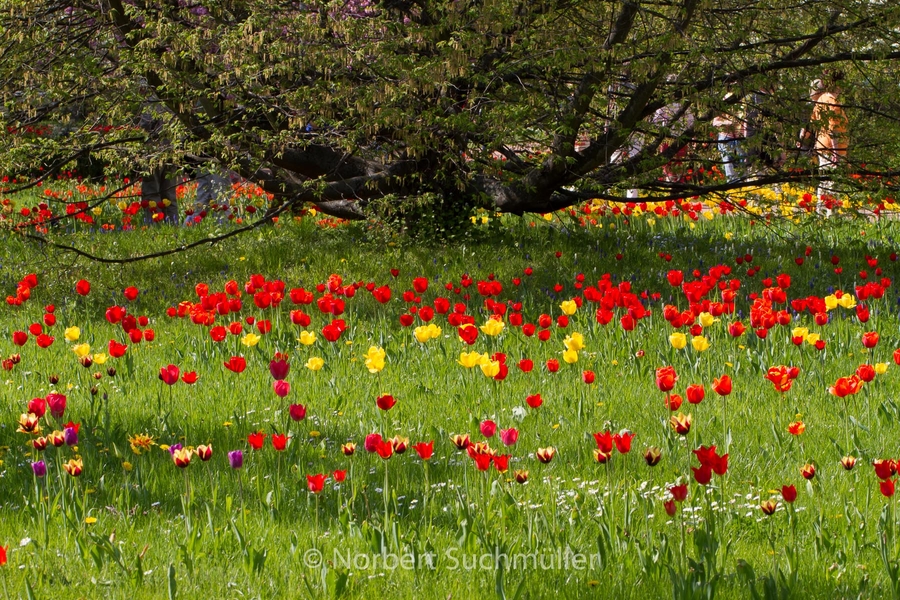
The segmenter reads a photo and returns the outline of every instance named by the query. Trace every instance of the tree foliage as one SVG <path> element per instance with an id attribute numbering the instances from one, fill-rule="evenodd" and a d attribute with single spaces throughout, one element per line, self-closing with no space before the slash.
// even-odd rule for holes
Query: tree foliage
<path id="1" fill-rule="evenodd" d="M 844 74 L 842 99 L 852 132 L 850 158 L 833 176 L 848 183 L 879 182 L 898 173 L 898 60 L 900 56 L 900 4 L 868 0 L 719 0 L 642 1 L 568 0 L 362 0 L 297 2 L 284 0 L 37 0 L 10 3 L 0 18 L 0 89 L 7 132 L 0 140 L 5 171 L 59 167 L 88 154 L 125 170 L 169 164 L 234 169 L 275 194 L 277 206 L 309 202 L 332 215 L 363 218 L 384 201 L 399 204 L 424 197 L 511 213 L 548 212 L 594 197 L 622 198 L 625 188 L 638 187 L 656 199 L 723 191 L 745 185 L 815 179 L 823 175 L 794 151 L 798 134 L 810 115 L 809 81 L 840 71 Z M 712 120 L 717 114 L 754 111 L 766 130 L 743 143 L 751 155 L 743 180 L 731 183 L 711 177 L 663 177 L 663 167 L 675 157 L 707 172 L 719 159 Z M 48 125 L 52 135 L 27 134 Z"/>

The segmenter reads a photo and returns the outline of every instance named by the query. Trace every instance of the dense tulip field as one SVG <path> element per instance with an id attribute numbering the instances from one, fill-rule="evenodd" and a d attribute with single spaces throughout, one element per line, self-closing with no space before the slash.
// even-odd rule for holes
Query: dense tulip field
<path id="1" fill-rule="evenodd" d="M 894 221 L 832 220 L 814 228 L 766 226 L 741 216 L 694 220 L 683 214 L 665 225 L 616 213 L 601 227 L 579 227 L 578 216 L 512 223 L 495 237 L 443 250 L 362 243 L 354 226 L 323 229 L 308 220 L 286 222 L 183 255 L 111 268 L 10 238 L 0 262 L 4 302 L 0 336 L 3 400 L 0 410 L 0 581 L 7 597 L 496 597 L 889 598 L 900 595 L 900 547 L 895 506 L 900 434 L 900 330 Z M 164 246 L 183 232 L 160 228 L 77 238 L 94 253 L 126 255 Z"/>

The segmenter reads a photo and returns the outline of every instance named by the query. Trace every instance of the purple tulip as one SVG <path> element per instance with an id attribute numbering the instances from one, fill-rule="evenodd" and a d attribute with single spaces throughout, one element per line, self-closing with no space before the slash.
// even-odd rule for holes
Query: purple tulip
<path id="1" fill-rule="evenodd" d="M 34 475 L 40 478 L 45 477 L 47 470 L 46 464 L 42 459 L 41 461 L 33 462 L 31 466 L 33 470 Z"/>
<path id="2" fill-rule="evenodd" d="M 170 455 L 174 455 L 175 452 L 182 449 L 183 445 L 179 443 L 177 443 L 168 447 L 168 451 L 170 452 Z"/>
<path id="3" fill-rule="evenodd" d="M 73 427 L 68 427 L 64 429 L 64 441 L 67 446 L 74 446 L 78 444 L 78 435 L 77 430 Z"/>
<path id="4" fill-rule="evenodd" d="M 228 457 L 229 463 L 232 469 L 238 469 L 242 468 L 243 464 L 243 454 L 241 450 L 235 450 L 228 452 Z"/>

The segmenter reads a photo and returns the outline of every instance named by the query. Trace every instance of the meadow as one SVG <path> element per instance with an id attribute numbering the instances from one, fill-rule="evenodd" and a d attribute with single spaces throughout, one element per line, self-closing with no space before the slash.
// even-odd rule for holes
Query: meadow
<path id="1" fill-rule="evenodd" d="M 2 290 L 0 455 L 0 579 L 5 597 L 97 598 L 454 597 L 896 598 L 900 593 L 900 547 L 894 496 L 900 428 L 900 332 L 896 220 L 810 217 L 799 223 L 731 215 L 657 218 L 639 211 L 624 215 L 507 218 L 478 238 L 439 248 L 371 238 L 360 225 L 333 226 L 308 215 L 165 258 L 119 265 L 101 264 L 6 233 L 0 260 Z M 194 240 L 229 227 L 209 220 L 192 228 L 157 227 L 125 232 L 86 227 L 71 240 L 94 255 L 126 257 Z"/>

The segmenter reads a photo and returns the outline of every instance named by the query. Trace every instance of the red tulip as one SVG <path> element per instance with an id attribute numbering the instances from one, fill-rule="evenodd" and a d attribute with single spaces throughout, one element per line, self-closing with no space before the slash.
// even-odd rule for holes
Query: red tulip
<path id="1" fill-rule="evenodd" d="M 136 287 L 131 286 L 124 289 L 123 293 L 126 299 L 130 301 L 134 301 L 138 297 L 139 291 Z"/>
<path id="2" fill-rule="evenodd" d="M 376 404 L 378 408 L 384 411 L 390 410 L 396 403 L 396 402 L 392 395 L 387 394 L 380 396 L 376 399 Z"/>
<path id="3" fill-rule="evenodd" d="M 560 366 L 558 359 L 547 359 L 546 366 L 549 372 L 554 373 L 558 371 Z"/>
<path id="4" fill-rule="evenodd" d="M 656 384 L 659 390 L 663 392 L 668 392 L 673 389 L 678 378 L 674 368 L 670 366 L 657 368 L 656 373 Z"/>
<path id="5" fill-rule="evenodd" d="M 829 392 L 834 395 L 840 398 L 843 398 L 849 395 L 853 395 L 859 392 L 863 384 L 862 380 L 855 374 L 848 377 L 840 377 L 833 386 L 829 387 Z"/>
<path id="6" fill-rule="evenodd" d="M 862 342 L 863 346 L 870 349 L 875 347 L 879 340 L 879 334 L 876 332 L 866 332 L 862 334 Z"/>
<path id="7" fill-rule="evenodd" d="M 880 490 L 882 494 L 886 497 L 892 497 L 895 492 L 895 482 L 893 479 L 889 479 L 880 482 Z"/>
<path id="8" fill-rule="evenodd" d="M 108 346 L 108 352 L 111 357 L 116 358 L 123 357 L 128 347 L 128 346 L 120 343 L 114 340 L 110 340 Z"/>
<path id="9" fill-rule="evenodd" d="M 28 337 L 27 333 L 23 331 L 14 331 L 12 335 L 12 340 L 14 344 L 18 346 L 22 346 L 27 343 Z M 895 359 L 900 355 L 900 349 L 895 354 Z M 900 364 L 900 362 L 897 363 Z"/>
<path id="10" fill-rule="evenodd" d="M 687 497 L 688 492 L 688 488 L 686 484 L 681 484 L 677 485 L 672 485 L 669 489 L 674 501 L 679 502 L 684 501 Z"/>
<path id="11" fill-rule="evenodd" d="M 307 475 L 308 490 L 312 493 L 317 494 L 323 491 L 326 475 L 322 474 L 315 475 Z"/>
<path id="12" fill-rule="evenodd" d="M 857 367 L 856 374 L 862 381 L 867 383 L 872 381 L 874 379 L 876 374 L 873 366 L 869 364 L 864 364 Z"/>
<path id="13" fill-rule="evenodd" d="M 198 380 L 198 376 L 196 372 L 192 371 L 183 373 L 181 378 L 184 383 L 190 385 L 194 384 Z"/>
<path id="14" fill-rule="evenodd" d="M 506 473 L 508 470 L 509 460 L 512 455 L 497 455 L 493 456 L 493 462 L 496 470 L 501 473 Z"/>
<path id="15" fill-rule="evenodd" d="M 607 431 L 600 433 L 594 433 L 593 436 L 597 445 L 597 449 L 606 454 L 611 453 L 613 445 L 613 437 L 609 431 Z"/>
<path id="16" fill-rule="evenodd" d="M 500 439 L 502 443 L 506 446 L 512 446 L 517 442 L 519 433 L 517 429 L 513 428 L 508 429 L 500 431 Z"/>
<path id="17" fill-rule="evenodd" d="M 390 440 L 383 440 L 377 444 L 376 449 L 377 454 L 384 460 L 390 459 L 394 452 L 394 447 Z"/>
<path id="18" fill-rule="evenodd" d="M 168 366 L 160 368 L 159 375 L 159 379 L 168 385 L 174 385 L 179 380 L 180 374 L 180 368 L 174 365 L 170 364 Z"/>
<path id="19" fill-rule="evenodd" d="M 674 500 L 668 500 L 664 502 L 665 513 L 670 516 L 674 516 L 677 511 L 677 506 Z"/>
<path id="20" fill-rule="evenodd" d="M 306 413 L 306 408 L 301 404 L 291 404 L 289 407 L 289 412 L 290 418 L 294 421 L 300 421 L 305 419 Z"/>
<path id="21" fill-rule="evenodd" d="M 714 379 L 713 386 L 714 391 L 718 394 L 722 396 L 728 396 L 732 391 L 732 381 L 731 377 L 727 375 L 723 375 L 722 377 Z"/>
<path id="22" fill-rule="evenodd" d="M 900 349 L 896 349 L 893 353 L 893 359 L 895 363 L 895 364 L 900 365 Z"/>
<path id="23" fill-rule="evenodd" d="M 686 395 L 687 399 L 690 404 L 699 404 L 704 399 L 705 395 L 705 390 L 702 384 L 692 384 L 687 387 L 686 391 Z"/>
<path id="24" fill-rule="evenodd" d="M 47 404 L 45 398 L 35 398 L 28 402 L 27 412 L 34 415 L 39 418 L 41 418 L 45 415 L 46 411 Z"/>
<path id="25" fill-rule="evenodd" d="M 429 443 L 420 442 L 412 446 L 412 447 L 423 461 L 429 461 L 433 455 L 434 441 L 427 442 Z"/>
<path id="26" fill-rule="evenodd" d="M 682 396 L 678 394 L 667 394 L 666 397 L 665 404 L 668 409 L 674 412 L 680 408 L 683 402 Z"/>
<path id="27" fill-rule="evenodd" d="M 543 400 L 540 394 L 533 394 L 535 395 L 530 395 L 526 397 L 526 402 L 530 408 L 537 408 L 541 406 L 543 402 Z"/>
<path id="28" fill-rule="evenodd" d="M 62 418 L 66 408 L 67 399 L 66 396 L 58 393 L 49 393 L 46 398 L 52 416 L 56 418 Z"/>
<path id="29" fill-rule="evenodd" d="M 81 278 L 76 284 L 75 290 L 79 295 L 84 296 L 88 295 L 90 292 L 91 286 L 89 282 Z"/>
<path id="30" fill-rule="evenodd" d="M 266 434 L 262 432 L 256 432 L 248 435 L 248 442 L 253 450 L 261 450 L 264 444 Z"/>
<path id="31" fill-rule="evenodd" d="M 236 373 L 241 373 L 245 370 L 246 366 L 246 361 L 243 357 L 239 356 L 232 356 L 228 361 L 223 364 L 229 370 Z"/>
<path id="32" fill-rule="evenodd" d="M 39 334 L 35 339 L 37 345 L 41 348 L 47 348 L 55 342 L 55 338 L 46 334 Z"/>
<path id="33" fill-rule="evenodd" d="M 533 361 L 527 358 L 519 361 L 518 366 L 521 371 L 525 373 L 531 372 L 533 368 Z"/>
<path id="34" fill-rule="evenodd" d="M 480 423 L 480 431 L 483 436 L 487 438 L 493 437 L 496 434 L 497 426 L 495 422 L 491 420 L 486 420 Z"/>
<path id="35" fill-rule="evenodd" d="M 670 270 L 667 274 L 667 279 L 670 285 L 674 287 L 677 287 L 682 285 L 684 279 L 683 272 L 678 270 Z"/>
<path id="36" fill-rule="evenodd" d="M 742 322 L 737 321 L 728 325 L 728 330 L 729 334 L 733 337 L 739 337 L 745 333 L 746 328 Z"/>
<path id="37" fill-rule="evenodd" d="M 271 437 L 272 445 L 276 451 L 281 451 L 285 450 L 287 441 L 287 435 L 283 434 L 273 434 Z"/>
<path id="38" fill-rule="evenodd" d="M 613 435 L 613 441 L 619 453 L 625 454 L 630 452 L 633 438 L 635 434 L 627 431 L 623 433 L 617 433 Z"/>
<path id="39" fill-rule="evenodd" d="M 589 370 L 585 370 L 582 374 L 582 378 L 585 384 L 590 384 L 594 383 L 595 379 L 595 373 Z"/>
<path id="40" fill-rule="evenodd" d="M 782 497 L 785 502 L 792 503 L 796 500 L 797 494 L 796 486 L 792 485 L 786 485 L 781 488 L 781 493 Z"/>
<path id="41" fill-rule="evenodd" d="M 347 470 L 335 470 L 332 475 L 336 483 L 340 483 L 346 480 Z"/>
<path id="42" fill-rule="evenodd" d="M 711 468 L 707 465 L 702 465 L 699 468 L 691 467 L 696 482 L 701 485 L 708 485 L 711 479 L 712 472 Z"/>
<path id="43" fill-rule="evenodd" d="M 365 439 L 364 446 L 365 450 L 370 453 L 373 453 L 377 451 L 378 446 L 383 440 L 382 436 L 378 433 L 372 433 L 367 435 Z"/>

